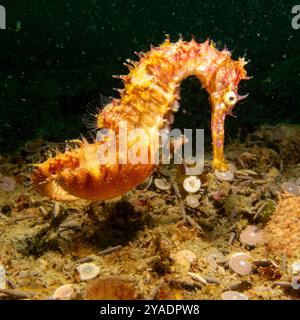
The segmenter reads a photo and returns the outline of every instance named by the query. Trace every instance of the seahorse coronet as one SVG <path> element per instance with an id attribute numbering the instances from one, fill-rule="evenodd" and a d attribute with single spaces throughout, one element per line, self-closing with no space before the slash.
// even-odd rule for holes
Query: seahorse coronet
<path id="1" fill-rule="evenodd" d="M 160 129 L 171 126 L 170 114 L 177 111 L 180 97 L 179 91 L 181 81 L 188 76 L 194 75 L 199 79 L 202 86 L 208 92 L 211 106 L 211 124 L 213 148 L 213 168 L 223 171 L 228 169 L 223 155 L 224 135 L 224 123 L 226 115 L 232 114 L 233 105 L 224 102 L 224 98 L 228 92 L 233 92 L 236 96 L 236 102 L 244 97 L 237 95 L 239 81 L 249 79 L 244 67 L 247 63 L 244 57 L 234 61 L 228 49 L 217 50 L 213 42 L 209 40 L 199 44 L 193 37 L 189 43 L 180 39 L 173 44 L 168 36 L 165 41 L 158 47 L 150 46 L 150 51 L 146 53 L 137 53 L 138 61 L 127 60 L 129 74 L 114 77 L 123 80 L 124 88 L 118 90 L 120 98 L 111 100 L 97 116 L 97 126 L 115 132 L 118 138 L 120 123 L 125 122 L 129 130 L 140 128 L 145 130 L 146 134 L 142 142 L 150 155 L 157 152 L 148 136 L 157 135 Z M 115 197 L 127 192 L 141 183 L 154 171 L 155 164 L 149 162 L 144 164 L 119 163 L 118 160 L 126 158 L 128 154 L 121 154 L 117 151 L 117 164 L 98 163 L 98 152 L 101 142 L 95 140 L 94 143 L 85 142 L 72 150 L 61 153 L 37 166 L 33 173 L 33 181 L 39 191 L 51 198 L 62 200 L 73 200 L 79 198 L 94 200 L 103 200 Z M 132 145 L 134 140 L 127 142 Z"/>

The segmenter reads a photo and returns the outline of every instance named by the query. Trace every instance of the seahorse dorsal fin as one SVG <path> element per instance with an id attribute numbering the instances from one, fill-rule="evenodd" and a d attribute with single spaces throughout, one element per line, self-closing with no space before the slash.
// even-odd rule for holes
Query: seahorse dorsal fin
<path id="1" fill-rule="evenodd" d="M 104 95 L 100 93 L 95 96 L 92 99 L 88 104 L 86 108 L 86 110 L 87 110 L 82 119 L 82 121 L 85 126 L 88 130 L 95 131 L 99 129 L 97 125 L 97 117 L 98 115 L 104 108 L 106 105 L 111 104 L 113 99 Z"/>

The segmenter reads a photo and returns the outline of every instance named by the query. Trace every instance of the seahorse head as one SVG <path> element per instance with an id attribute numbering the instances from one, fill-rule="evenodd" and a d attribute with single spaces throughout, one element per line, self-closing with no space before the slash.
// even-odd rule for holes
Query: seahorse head
<path id="1" fill-rule="evenodd" d="M 244 67 L 247 63 L 244 58 L 240 58 L 239 60 L 235 61 L 231 59 L 229 55 L 224 61 L 221 65 L 216 71 L 210 82 L 209 89 L 212 106 L 225 110 L 225 114 L 231 114 L 233 108 L 238 101 L 244 99 L 249 95 L 244 95 L 242 96 L 238 94 L 238 87 L 241 80 L 246 80 L 250 78 L 246 75 L 247 73 Z"/>

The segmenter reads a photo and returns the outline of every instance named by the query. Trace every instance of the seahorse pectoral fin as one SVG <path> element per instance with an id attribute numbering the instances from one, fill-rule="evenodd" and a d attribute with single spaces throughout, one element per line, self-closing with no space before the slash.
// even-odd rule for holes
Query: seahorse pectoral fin
<path id="1" fill-rule="evenodd" d="M 102 127 L 99 115 L 100 115 L 102 110 L 108 105 L 111 104 L 112 100 L 111 98 L 107 97 L 100 93 L 97 96 L 93 97 L 93 99 L 88 103 L 87 107 L 87 111 L 85 115 L 83 116 L 82 121 L 86 128 L 92 132 L 96 131 L 97 130 Z"/>

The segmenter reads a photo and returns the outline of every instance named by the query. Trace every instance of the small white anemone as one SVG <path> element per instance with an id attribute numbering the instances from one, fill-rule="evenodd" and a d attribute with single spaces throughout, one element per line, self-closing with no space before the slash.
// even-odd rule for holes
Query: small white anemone
<path id="1" fill-rule="evenodd" d="M 95 278 L 100 272 L 100 271 L 99 267 L 92 263 L 84 263 L 82 264 L 76 268 L 80 281 L 86 281 Z"/>
<path id="2" fill-rule="evenodd" d="M 292 288 L 295 290 L 299 290 L 300 288 L 300 275 L 296 276 L 295 276 L 292 281 Z"/>
<path id="3" fill-rule="evenodd" d="M 225 181 L 232 181 L 234 178 L 234 173 L 230 170 L 222 172 L 222 171 L 215 170 L 215 176 L 216 176 L 218 180 Z"/>
<path id="4" fill-rule="evenodd" d="M 171 186 L 166 180 L 162 179 L 156 178 L 154 181 L 155 186 L 159 189 L 162 190 L 168 190 L 172 187 Z"/>
<path id="5" fill-rule="evenodd" d="M 0 289 L 6 289 L 6 271 L 4 267 L 0 265 Z"/>
<path id="6" fill-rule="evenodd" d="M 293 275 L 297 275 L 300 274 L 300 261 L 296 261 L 292 263 L 291 268 L 291 272 Z"/>
<path id="7" fill-rule="evenodd" d="M 183 182 L 183 188 L 184 188 L 186 192 L 191 193 L 195 193 L 199 191 L 201 187 L 201 181 L 198 177 L 194 176 L 190 176 L 186 178 L 185 179 Z"/>
<path id="8" fill-rule="evenodd" d="M 251 226 L 247 226 L 240 234 L 240 240 L 242 244 L 251 246 L 255 246 L 263 242 L 263 230 L 259 229 L 258 227 L 254 225 L 249 225 Z"/>
<path id="9" fill-rule="evenodd" d="M 241 293 L 237 291 L 225 291 L 227 292 L 223 292 L 222 296 L 221 294 L 222 300 L 248 300 L 248 297 L 244 294 Z"/>
<path id="10" fill-rule="evenodd" d="M 187 204 L 190 208 L 197 209 L 195 208 L 199 207 L 200 203 L 199 199 L 196 196 L 192 195 L 188 195 L 185 200 Z"/>
<path id="11" fill-rule="evenodd" d="M 16 186 L 16 181 L 13 177 L 5 176 L 1 178 L 0 179 L 0 189 L 2 189 L 2 191 L 9 192 L 11 192 L 15 190 Z"/>
<path id="12" fill-rule="evenodd" d="M 71 300 L 72 296 L 74 293 L 73 285 L 69 284 L 65 284 L 67 285 L 63 285 L 56 289 L 53 295 L 53 298 L 57 300 Z"/>
<path id="13" fill-rule="evenodd" d="M 282 185 L 282 189 L 286 192 L 294 196 L 299 196 L 299 186 L 298 188 L 297 184 L 290 182 L 284 182 Z"/>
<path id="14" fill-rule="evenodd" d="M 229 265 L 232 270 L 236 273 L 240 275 L 245 276 L 250 274 L 252 270 L 252 265 L 250 261 L 251 257 L 249 254 L 240 252 L 238 252 L 233 254 L 232 254 L 229 260 Z"/>

